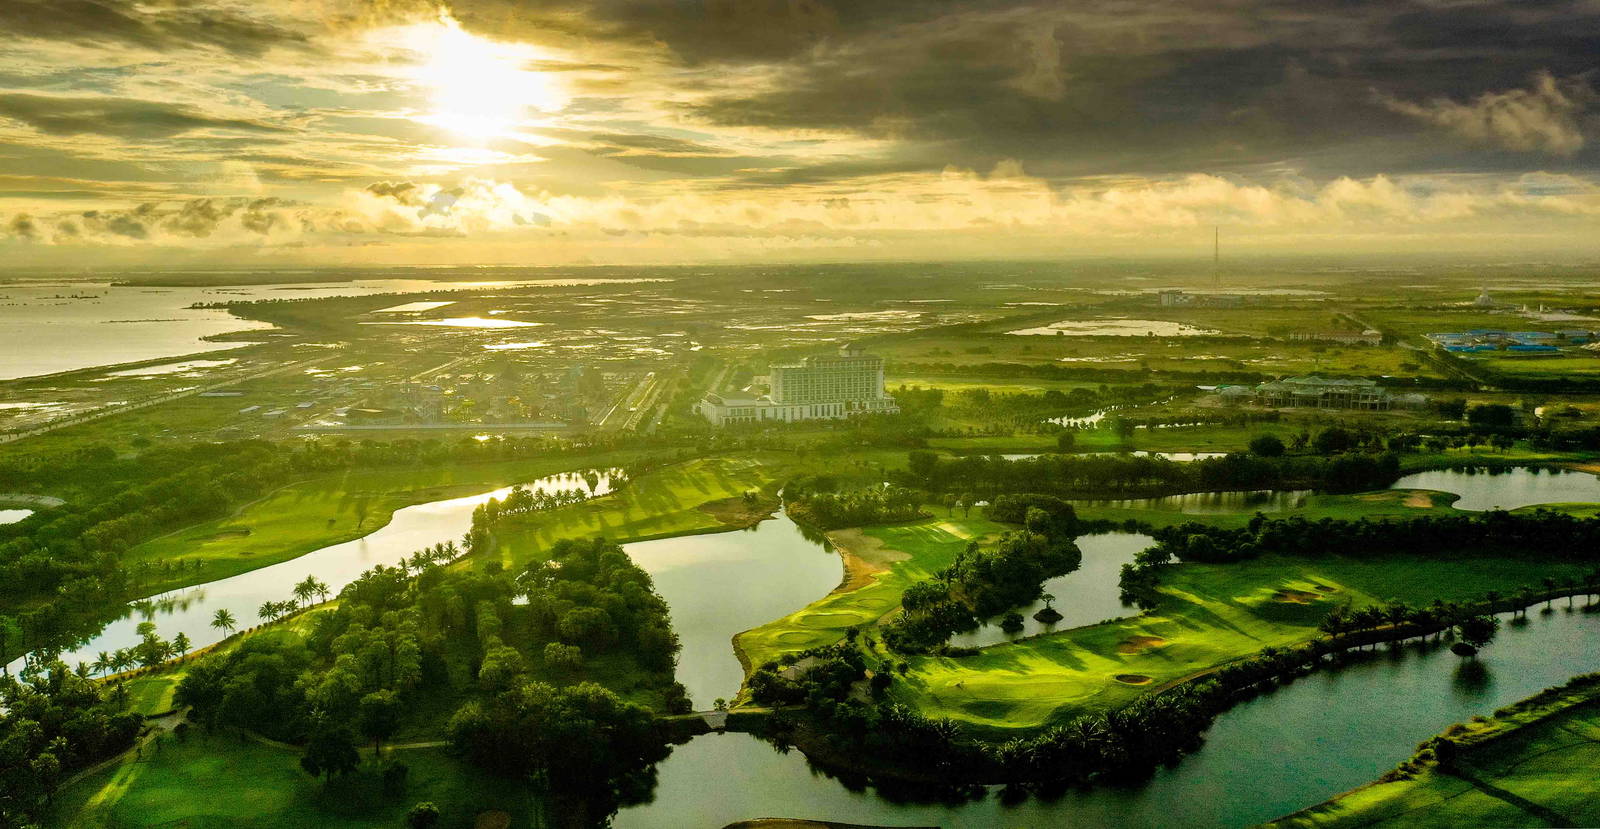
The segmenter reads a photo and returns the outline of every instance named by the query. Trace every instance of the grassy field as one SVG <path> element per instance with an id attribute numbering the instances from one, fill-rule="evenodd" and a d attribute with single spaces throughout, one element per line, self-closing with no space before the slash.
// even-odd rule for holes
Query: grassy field
<path id="1" fill-rule="evenodd" d="M 1158 607 L 1143 615 L 985 649 L 972 658 L 920 657 L 912 660 L 910 675 L 895 687 L 896 696 L 933 717 L 948 717 L 983 728 L 1000 730 L 1035 728 L 1086 711 L 1115 707 L 1150 689 L 1268 647 L 1295 644 L 1317 636 L 1316 624 L 1337 604 L 1360 606 L 1397 600 L 1420 605 L 1435 599 L 1455 600 L 1477 598 L 1490 589 L 1510 590 L 1546 576 L 1580 575 L 1585 568 L 1553 559 L 1488 557 L 1458 558 L 1448 563 L 1398 553 L 1378 559 L 1264 557 L 1254 561 L 1222 565 L 1185 564 L 1172 569 L 1165 578 Z M 1148 678 L 1133 685 L 1117 679 L 1118 675 Z M 1440 578 L 1447 565 L 1450 578 Z"/>
<path id="2" fill-rule="evenodd" d="M 737 635 L 735 645 L 749 665 L 759 665 L 787 653 L 832 644 L 844 638 L 846 628 L 870 626 L 898 608 L 901 595 L 907 587 L 950 565 L 956 555 L 971 540 L 1003 531 L 1004 526 L 976 516 L 933 518 L 909 524 L 843 531 L 830 534 L 836 545 L 854 555 L 871 573 L 857 590 L 837 591 L 793 614 Z"/>
<path id="3" fill-rule="evenodd" d="M 419 503 L 471 495 L 561 472 L 615 466 L 639 458 L 640 452 L 611 452 L 589 455 L 409 468 L 346 472 L 291 485 L 247 505 L 230 517 L 204 522 L 135 546 L 127 555 L 128 562 L 165 561 L 199 562 L 199 567 L 152 586 L 157 591 L 214 580 L 291 559 L 320 548 L 364 536 L 385 526 L 396 510 Z"/>
<path id="4" fill-rule="evenodd" d="M 1325 518 L 1344 520 L 1395 518 L 1404 519 L 1438 512 L 1457 513 L 1450 505 L 1459 497 L 1454 494 L 1420 490 L 1389 490 L 1351 495 L 1307 495 L 1302 505 L 1291 512 L 1313 521 Z M 1253 512 L 1187 513 L 1182 511 L 1181 495 L 1169 500 L 1153 499 L 1139 508 L 1080 502 L 1074 502 L 1079 516 L 1085 519 L 1118 521 L 1135 520 L 1161 527 L 1193 521 L 1228 528 L 1244 526 L 1253 516 Z M 1291 513 L 1269 513 L 1275 517 Z"/>
<path id="5" fill-rule="evenodd" d="M 1592 689 L 1529 708 L 1515 707 L 1486 721 L 1462 724 L 1445 733 L 1468 745 L 1460 753 L 1454 771 L 1446 772 L 1431 764 L 1406 779 L 1376 782 L 1275 822 L 1270 826 L 1309 829 L 1316 827 L 1400 827 L 1422 829 L 1467 826 L 1529 827 L 1600 825 L 1600 799 L 1594 798 L 1594 770 L 1600 766 L 1600 705 Z"/>
<path id="6" fill-rule="evenodd" d="M 393 751 L 387 755 L 409 766 L 407 791 L 397 797 L 383 796 L 378 772 L 369 763 L 356 773 L 327 785 L 314 779 L 298 766 L 299 753 L 230 734 L 206 735 L 195 729 L 184 742 L 166 734 L 140 757 L 95 774 L 59 793 L 49 825 L 85 829 L 182 826 L 203 829 L 210 827 L 395 827 L 403 825 L 405 812 L 418 801 L 433 801 L 442 811 L 441 827 L 472 827 L 478 813 L 494 810 L 508 812 L 514 826 L 529 826 L 539 805 L 528 788 L 474 771 L 437 748 Z"/>
<path id="7" fill-rule="evenodd" d="M 747 491 L 760 490 L 772 495 L 785 476 L 793 471 L 792 456 L 755 452 L 739 457 L 710 457 L 670 466 L 639 477 L 615 495 L 564 508 L 535 513 L 507 523 L 496 529 L 499 555 L 509 568 L 530 562 L 557 540 L 601 537 L 620 542 L 717 531 L 744 526 L 715 509 L 702 509 L 714 502 L 740 498 Z"/>

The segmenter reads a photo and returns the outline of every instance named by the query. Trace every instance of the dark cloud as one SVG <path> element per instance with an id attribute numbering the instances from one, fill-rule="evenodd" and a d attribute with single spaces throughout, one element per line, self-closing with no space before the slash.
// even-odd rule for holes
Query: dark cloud
<path id="1" fill-rule="evenodd" d="M 305 35 L 263 20 L 240 14 L 235 7 L 223 8 L 185 0 L 160 3 L 143 3 L 130 0 L 5 0 L 0 3 L 0 29 L 9 38 L 28 38 L 64 41 L 89 45 L 118 44 L 163 50 L 199 48 L 215 49 L 238 55 L 257 56 L 277 46 L 306 47 Z"/>
<path id="2" fill-rule="evenodd" d="M 183 105 L 131 98 L 57 96 L 25 93 L 0 93 L 0 117 L 14 119 L 45 133 L 55 135 L 95 134 L 134 139 L 153 139 L 166 138 L 200 130 L 217 129 L 256 132 L 283 132 L 286 128 L 256 120 L 224 118 L 206 114 Z"/>
<path id="3" fill-rule="evenodd" d="M 682 0 L 460 0 L 451 7 L 466 26 L 489 36 L 540 38 L 579 34 L 587 40 L 657 45 L 686 66 L 739 69 L 761 63 L 748 88 L 686 103 L 687 115 L 709 125 L 849 132 L 898 142 L 900 158 L 919 157 L 933 170 L 947 163 L 981 167 L 1014 157 L 1044 175 L 1230 171 L 1285 164 L 1321 175 L 1514 167 L 1514 141 L 1443 141 L 1429 118 L 1387 101 L 1477 101 L 1488 92 L 1525 87 L 1537 72 L 1571 78 L 1600 65 L 1600 7 L 1586 0 L 1114 0 L 1090 4 L 1007 0 Z M 1566 136 L 1555 154 L 1567 168 L 1594 166 L 1593 144 Z M 1593 128 L 1575 113 L 1572 131 Z"/>

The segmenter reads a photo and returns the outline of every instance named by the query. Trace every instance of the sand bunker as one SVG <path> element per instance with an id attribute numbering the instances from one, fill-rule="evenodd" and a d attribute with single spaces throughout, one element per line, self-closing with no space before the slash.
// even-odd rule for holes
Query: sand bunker
<path id="1" fill-rule="evenodd" d="M 1138 674 L 1117 674 L 1113 678 L 1120 683 L 1132 685 L 1143 685 L 1148 684 L 1153 680 L 1149 676 Z"/>
<path id="2" fill-rule="evenodd" d="M 1316 601 L 1320 596 L 1316 593 L 1298 590 L 1284 589 L 1275 592 L 1272 596 L 1272 601 L 1283 603 L 1306 604 Z"/>
<path id="3" fill-rule="evenodd" d="M 1327 585 L 1319 584 L 1315 586 L 1315 590 L 1322 593 L 1331 593 L 1338 592 L 1338 588 Z"/>
<path id="4" fill-rule="evenodd" d="M 1149 636 L 1134 636 L 1119 643 L 1116 648 L 1117 652 L 1121 654 L 1134 654 L 1165 645 L 1167 641 L 1159 637 Z"/>

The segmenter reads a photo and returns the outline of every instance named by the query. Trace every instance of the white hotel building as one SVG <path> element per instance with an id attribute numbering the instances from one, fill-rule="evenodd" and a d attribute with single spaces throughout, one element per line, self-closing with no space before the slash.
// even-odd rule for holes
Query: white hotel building
<path id="1" fill-rule="evenodd" d="M 708 393 L 696 407 L 698 412 L 715 426 L 772 421 L 787 422 L 816 419 L 839 419 L 862 414 L 893 414 L 899 411 L 894 399 L 884 392 L 884 366 L 882 357 L 867 354 L 852 343 L 841 347 L 838 355 L 805 357 L 799 364 L 772 366 L 770 372 L 770 394 L 759 397 L 726 393 Z"/>

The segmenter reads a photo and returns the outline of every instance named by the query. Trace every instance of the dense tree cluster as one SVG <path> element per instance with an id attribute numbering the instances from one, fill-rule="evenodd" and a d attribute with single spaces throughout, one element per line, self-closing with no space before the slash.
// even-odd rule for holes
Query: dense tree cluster
<path id="1" fill-rule="evenodd" d="M 1531 554 L 1586 560 L 1600 557 L 1600 517 L 1583 518 L 1543 509 L 1528 513 L 1491 511 L 1479 514 L 1429 515 L 1401 521 L 1341 520 L 1326 518 L 1314 521 L 1298 516 L 1271 518 L 1258 514 L 1243 528 L 1225 529 L 1192 522 L 1152 531 L 1157 540 L 1146 558 L 1160 564 L 1174 559 L 1182 561 L 1221 562 L 1253 558 L 1269 552 L 1302 556 L 1337 555 L 1360 557 L 1383 556 L 1402 551 L 1408 554 L 1457 556 L 1475 552 Z"/>
<path id="2" fill-rule="evenodd" d="M 901 602 L 902 613 L 884 628 L 884 642 L 892 648 L 904 652 L 921 652 L 940 647 L 954 633 L 974 629 L 980 621 L 1039 598 L 1043 580 L 1075 570 L 1081 562 L 1081 553 L 1073 539 L 1079 527 L 1070 505 L 1058 501 L 1041 499 L 1026 507 L 1023 530 L 1006 534 L 988 548 L 973 542 L 956 556 L 955 562 L 929 579 L 915 583 L 904 591 Z"/>
<path id="3" fill-rule="evenodd" d="M 141 716 L 120 712 L 121 707 L 108 697 L 108 689 L 79 672 L 74 672 L 58 661 L 18 678 L 7 675 L 0 676 L 0 771 L 0 826 L 29 826 L 60 783 L 74 772 L 130 748 L 143 727 Z"/>
<path id="4" fill-rule="evenodd" d="M 188 672 L 178 690 L 178 702 L 192 707 L 191 717 L 203 723 L 239 725 L 284 740 L 299 741 L 320 735 L 319 723 L 378 723 L 377 711 L 391 699 L 408 706 L 425 697 L 495 694 L 515 689 L 536 676 L 566 681 L 583 676 L 586 656 L 637 666 L 638 690 L 656 692 L 681 709 L 688 704 L 672 675 L 679 643 L 667 623 L 667 610 L 648 577 L 616 545 L 599 540 L 587 542 L 560 541 L 549 558 L 515 574 L 447 570 L 431 564 L 412 576 L 397 568 L 378 566 L 347 586 L 336 609 L 313 616 L 307 636 L 286 632 L 250 637 L 229 652 L 200 660 Z M 391 729 L 363 730 L 363 737 L 381 741 Z"/>
<path id="5" fill-rule="evenodd" d="M 975 492 L 979 493 L 1030 492 L 1082 497 L 1153 496 L 1181 492 L 1310 488 L 1333 492 L 1354 492 L 1387 487 L 1399 477 L 1399 460 L 1394 454 L 1343 453 L 1328 457 L 1300 455 L 1271 457 L 1241 453 L 1183 463 L 1157 457 L 1110 454 L 1082 455 L 1050 455 L 1012 460 L 994 456 L 941 457 L 931 451 L 912 451 L 904 480 L 907 485 L 933 492 Z"/>
<path id="6" fill-rule="evenodd" d="M 472 762 L 506 776 L 541 781 L 552 802 L 550 813 L 563 826 L 599 826 L 619 804 L 645 799 L 654 785 L 654 765 L 671 753 L 663 734 L 650 712 L 589 681 L 562 688 L 539 682 L 526 682 L 485 700 L 468 701 L 449 721 L 450 743 Z"/>
<path id="7" fill-rule="evenodd" d="M 819 529 L 830 529 L 916 520 L 927 515 L 921 507 L 927 496 L 917 491 L 891 485 L 839 491 L 830 479 L 812 479 L 801 484 L 791 484 L 785 489 L 789 516 Z"/>

